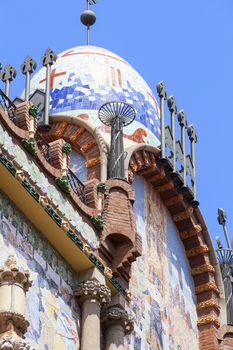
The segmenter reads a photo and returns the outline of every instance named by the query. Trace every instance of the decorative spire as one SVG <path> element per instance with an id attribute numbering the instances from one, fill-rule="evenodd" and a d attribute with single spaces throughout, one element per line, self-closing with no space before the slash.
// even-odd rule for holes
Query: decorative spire
<path id="1" fill-rule="evenodd" d="M 12 82 L 14 78 L 15 78 L 17 73 L 16 69 L 9 64 L 7 64 L 4 69 L 2 73 L 1 74 L 1 79 L 5 84 L 5 93 L 8 98 L 10 94 L 10 82 Z"/>
<path id="2" fill-rule="evenodd" d="M 25 101 L 28 101 L 29 97 L 30 89 L 30 77 L 32 73 L 33 73 L 37 66 L 37 63 L 29 56 L 27 56 L 24 61 L 24 62 L 21 66 L 21 70 L 24 75 L 26 76 L 25 93 Z"/>
<path id="3" fill-rule="evenodd" d="M 96 0 L 86 0 L 87 7 L 85 11 L 82 13 L 80 18 L 83 25 L 85 25 L 87 28 L 87 45 L 90 45 L 90 27 L 95 24 L 96 20 L 96 16 L 94 12 L 90 10 L 90 5 L 92 5 L 96 4 Z"/>
<path id="4" fill-rule="evenodd" d="M 51 66 L 56 62 L 57 58 L 57 54 L 49 48 L 48 47 L 41 59 L 42 64 L 46 69 L 46 79 L 45 98 L 45 102 L 44 121 L 44 126 L 47 130 L 48 129 L 50 128 L 49 123 L 49 114 L 50 94 L 50 82 Z"/>

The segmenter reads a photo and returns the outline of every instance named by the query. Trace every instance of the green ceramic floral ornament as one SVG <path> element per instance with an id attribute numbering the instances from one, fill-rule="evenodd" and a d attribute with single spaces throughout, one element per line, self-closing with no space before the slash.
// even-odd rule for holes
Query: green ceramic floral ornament
<path id="1" fill-rule="evenodd" d="M 62 148 L 62 152 L 66 154 L 67 155 L 69 155 L 72 150 L 72 146 L 68 143 L 65 143 Z"/>
<path id="2" fill-rule="evenodd" d="M 97 186 L 97 191 L 101 193 L 105 193 L 106 189 L 105 183 L 99 183 Z"/>
<path id="3" fill-rule="evenodd" d="M 102 215 L 97 215 L 99 216 L 93 217 L 95 216 L 91 217 L 91 221 L 96 228 L 100 230 L 103 230 L 104 226 L 103 219 Z"/>
<path id="4" fill-rule="evenodd" d="M 64 176 L 60 178 L 56 178 L 55 181 L 59 187 L 63 189 L 65 192 L 69 194 L 70 192 L 70 188 L 69 183 L 67 177 L 68 176 Z"/>
<path id="5" fill-rule="evenodd" d="M 29 113 L 32 117 L 36 118 L 38 114 L 38 107 L 35 105 L 31 105 L 29 108 Z"/>

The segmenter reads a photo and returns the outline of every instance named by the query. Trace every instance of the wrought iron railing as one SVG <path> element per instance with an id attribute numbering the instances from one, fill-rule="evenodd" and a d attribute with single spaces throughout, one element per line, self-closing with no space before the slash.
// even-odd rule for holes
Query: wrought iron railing
<path id="1" fill-rule="evenodd" d="M 39 149 L 43 155 L 46 160 L 51 164 L 51 157 L 50 146 L 42 135 L 38 132 L 36 132 L 35 135 L 35 140 Z"/>
<path id="2" fill-rule="evenodd" d="M 85 186 L 84 185 L 73 172 L 69 169 L 68 170 L 67 177 L 70 185 L 73 190 L 85 204 L 86 201 L 85 188 Z"/>
<path id="3" fill-rule="evenodd" d="M 13 102 L 9 99 L 4 92 L 0 89 L 0 104 L 4 111 L 7 112 L 8 115 L 11 121 L 16 125 L 17 125 L 16 107 Z"/>

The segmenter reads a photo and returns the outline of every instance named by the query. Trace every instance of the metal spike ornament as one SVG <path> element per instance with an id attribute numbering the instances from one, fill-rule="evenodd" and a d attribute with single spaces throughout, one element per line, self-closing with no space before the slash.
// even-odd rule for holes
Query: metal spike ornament
<path id="1" fill-rule="evenodd" d="M 33 73 L 37 66 L 37 64 L 34 59 L 33 59 L 29 56 L 27 56 L 24 61 L 24 62 L 21 66 L 21 70 L 24 75 L 26 76 L 25 89 L 25 101 L 27 101 L 29 100 L 30 86 L 30 78 L 32 73 Z"/>
<path id="2" fill-rule="evenodd" d="M 187 171 L 186 160 L 186 136 L 187 122 L 186 115 L 184 109 L 183 109 L 179 111 L 177 117 L 178 115 L 178 121 L 181 128 L 181 141 L 182 153 L 182 157 L 183 175 L 184 187 L 186 187 L 187 183 L 187 179 L 186 175 Z"/>
<path id="3" fill-rule="evenodd" d="M 10 95 L 10 82 L 12 82 L 15 77 L 16 77 L 17 73 L 16 69 L 9 64 L 7 64 L 4 69 L 2 73 L 1 74 L 1 79 L 5 84 L 5 94 L 8 98 Z"/>
<path id="4" fill-rule="evenodd" d="M 219 237 L 216 237 L 217 244 L 219 249 L 216 250 L 220 267 L 224 285 L 226 305 L 227 317 L 227 325 L 233 325 L 233 279 L 232 275 L 233 267 L 233 253 L 228 233 L 226 227 L 226 220 L 227 216 L 225 211 L 221 208 L 218 208 L 218 217 L 217 217 L 219 224 L 223 226 L 225 236 L 227 243 L 228 248 L 225 248 L 224 249 Z"/>
<path id="5" fill-rule="evenodd" d="M 96 16 L 94 12 L 90 10 L 90 5 L 92 5 L 96 4 L 96 0 L 86 0 L 87 7 L 85 11 L 82 13 L 80 18 L 83 25 L 85 25 L 87 28 L 87 44 L 89 47 L 90 43 L 90 27 L 95 24 L 96 20 Z"/>
<path id="6" fill-rule="evenodd" d="M 51 66 L 56 62 L 57 58 L 57 54 L 49 48 L 44 52 L 46 53 L 42 56 L 41 61 L 43 66 L 46 67 L 46 80 L 45 97 L 45 101 L 44 120 L 44 126 L 47 130 L 48 129 L 50 128 L 49 123 L 49 114 L 50 94 L 50 82 Z"/>
<path id="7" fill-rule="evenodd" d="M 193 205 L 194 205 L 198 206 L 199 204 L 197 200 L 196 199 L 196 164 L 195 147 L 195 143 L 197 143 L 197 137 L 196 130 L 194 124 L 192 124 L 188 127 L 187 132 L 188 130 L 188 135 L 190 142 L 191 153 L 191 157 L 193 172 L 193 180 L 192 178 L 193 186 L 193 190 L 194 196 Z"/>
<path id="8" fill-rule="evenodd" d="M 173 95 L 168 98 L 167 102 L 170 113 L 171 124 L 172 142 L 172 152 L 173 154 L 172 159 L 173 173 L 176 173 L 176 137 L 175 118 L 175 114 L 177 114 L 177 108 L 175 99 Z"/>
<path id="9" fill-rule="evenodd" d="M 109 159 L 108 170 L 108 174 L 109 178 L 118 178 L 125 179 L 124 160 L 123 130 L 123 127 L 127 126 L 132 123 L 136 116 L 136 112 L 132 105 L 122 102 L 117 101 L 115 102 L 109 102 L 103 105 L 99 110 L 99 118 L 104 125 L 111 126 L 111 141 Z"/>
<path id="10" fill-rule="evenodd" d="M 156 87 L 158 95 L 160 99 L 160 120 L 161 138 L 161 159 L 165 159 L 166 156 L 165 151 L 165 126 L 164 107 L 164 102 L 167 98 L 166 88 L 165 85 L 164 81 L 160 81 L 157 85 Z"/>

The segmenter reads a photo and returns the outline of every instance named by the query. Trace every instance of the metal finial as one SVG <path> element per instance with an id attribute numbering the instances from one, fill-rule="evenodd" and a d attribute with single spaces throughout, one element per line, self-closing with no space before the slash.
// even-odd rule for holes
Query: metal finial
<path id="1" fill-rule="evenodd" d="M 136 116 L 136 112 L 132 105 L 123 102 L 117 101 L 115 102 L 109 102 L 105 104 L 100 108 L 99 113 L 99 119 L 106 125 L 111 126 L 111 142 L 109 158 L 109 178 L 125 178 L 124 163 L 124 156 L 123 133 L 123 127 L 124 127 L 132 123 Z"/>
<path id="2" fill-rule="evenodd" d="M 49 48 L 47 48 L 44 55 L 43 55 L 41 59 L 42 65 L 46 67 L 46 66 L 50 65 L 50 66 L 54 64 L 57 59 L 57 55 L 54 51 Z"/>
<path id="3" fill-rule="evenodd" d="M 24 75 L 26 76 L 25 91 L 25 101 L 28 101 L 29 97 L 30 89 L 30 77 L 32 73 L 33 73 L 37 66 L 37 65 L 36 61 L 29 56 L 27 56 L 24 61 L 24 62 L 21 66 L 21 70 Z"/>
<path id="4" fill-rule="evenodd" d="M 183 109 L 179 111 L 177 115 L 178 117 L 178 121 L 181 128 L 181 138 L 182 156 L 182 160 L 181 162 L 183 166 L 183 174 L 184 186 L 185 188 L 187 184 L 186 177 L 187 170 L 186 157 L 186 135 L 187 123 L 186 114 L 184 110 L 185 109 Z"/>
<path id="5" fill-rule="evenodd" d="M 24 62 L 21 66 L 21 70 L 24 75 L 26 75 L 28 73 L 33 73 L 37 66 L 37 65 L 36 61 L 29 56 L 27 56 L 24 61 Z"/>
<path id="6" fill-rule="evenodd" d="M 1 74 L 1 79 L 5 84 L 5 93 L 8 98 L 10 94 L 10 82 L 16 77 L 17 73 L 16 69 L 9 64 L 7 64 L 4 69 L 2 73 Z"/>
<path id="7" fill-rule="evenodd" d="M 160 121 L 161 139 L 161 159 L 165 159 L 165 125 L 164 106 L 164 102 L 167 98 L 166 88 L 165 85 L 164 81 L 160 81 L 156 86 L 157 92 L 160 99 Z"/>
<path id="8" fill-rule="evenodd" d="M 197 137 L 196 130 L 194 124 L 191 124 L 188 128 L 188 134 L 190 141 L 194 141 L 196 144 L 198 140 Z"/>
<path id="9" fill-rule="evenodd" d="M 226 224 L 227 215 L 225 210 L 221 208 L 218 208 L 218 223 L 223 226 L 224 225 Z"/>
<path id="10" fill-rule="evenodd" d="M 226 222 L 227 216 L 226 211 L 221 208 L 218 208 L 218 215 L 217 220 L 218 218 L 218 223 L 223 226 L 224 233 L 228 248 L 231 249 L 232 249 L 231 244 L 229 237 L 229 236 L 226 226 Z"/>
<path id="11" fill-rule="evenodd" d="M 45 51 L 45 54 L 41 57 L 42 65 L 46 67 L 46 80 L 45 97 L 45 101 L 44 120 L 44 127 L 48 129 L 49 127 L 49 114 L 50 94 L 50 80 L 51 66 L 56 62 L 57 58 L 57 54 L 49 48 Z"/>
<path id="12" fill-rule="evenodd" d="M 96 16 L 94 12 L 90 10 L 90 5 L 92 5 L 96 4 L 96 0 L 86 0 L 86 4 L 87 4 L 86 10 L 82 13 L 80 18 L 83 25 L 85 25 L 87 28 L 87 44 L 89 47 L 90 43 L 90 27 L 95 24 L 96 20 Z"/>
<path id="13" fill-rule="evenodd" d="M 175 99 L 173 95 L 171 95 L 167 100 L 168 107 L 170 112 L 171 127 L 172 141 L 172 157 L 173 173 L 177 172 L 176 171 L 176 135 L 175 118 L 175 114 L 177 114 L 177 107 Z"/>

